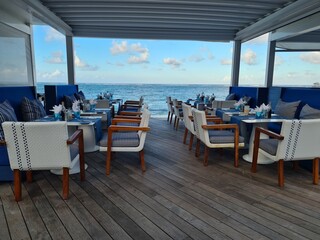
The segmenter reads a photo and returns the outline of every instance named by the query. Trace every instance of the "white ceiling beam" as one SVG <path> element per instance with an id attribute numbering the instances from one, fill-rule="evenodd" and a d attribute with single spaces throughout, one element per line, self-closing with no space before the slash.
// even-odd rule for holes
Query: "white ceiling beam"
<path id="1" fill-rule="evenodd" d="M 49 25 L 57 30 L 63 34 L 67 36 L 73 36 L 72 29 L 70 26 L 63 21 L 47 8 L 38 0 L 21 0 L 24 2 L 29 5 L 29 9 L 32 13 L 36 17 L 45 23 Z"/>
<path id="2" fill-rule="evenodd" d="M 293 37 L 300 35 L 320 29 L 320 13 L 316 13 L 301 20 L 290 24 L 278 29 L 271 33 L 270 37 L 271 41 L 279 41 Z M 317 40 L 319 41 L 319 37 Z"/>
<path id="3" fill-rule="evenodd" d="M 240 31 L 236 34 L 235 40 L 240 40 L 243 42 L 250 40 L 261 35 L 272 31 L 276 29 L 284 26 L 298 20 L 320 11 L 320 0 L 299 0 L 289 5 L 251 25 Z"/>

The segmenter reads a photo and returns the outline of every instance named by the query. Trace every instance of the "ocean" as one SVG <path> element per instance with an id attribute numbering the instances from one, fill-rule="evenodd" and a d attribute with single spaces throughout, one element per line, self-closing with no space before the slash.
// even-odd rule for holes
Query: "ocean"
<path id="1" fill-rule="evenodd" d="M 197 94 L 205 93 L 203 94 L 211 96 L 214 92 L 214 94 L 218 100 L 224 100 L 229 92 L 229 86 L 225 85 L 205 84 L 178 85 L 170 84 L 88 84 L 78 83 L 79 89 L 83 91 L 87 99 L 95 99 L 99 93 L 109 92 L 113 94 L 113 98 L 117 99 L 118 98 L 125 100 L 136 100 L 143 96 L 145 101 L 148 105 L 153 117 L 163 117 L 167 116 L 166 96 L 170 96 L 179 100 L 186 101 L 191 98 L 195 99 Z M 44 85 L 49 85 L 53 83 L 37 83 L 37 92 L 42 93 L 44 92 Z"/>

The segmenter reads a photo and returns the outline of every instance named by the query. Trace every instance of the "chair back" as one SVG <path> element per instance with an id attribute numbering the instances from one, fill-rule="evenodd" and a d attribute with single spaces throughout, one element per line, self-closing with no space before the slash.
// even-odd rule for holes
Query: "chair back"
<path id="1" fill-rule="evenodd" d="M 169 112 L 174 113 L 172 102 L 171 96 L 167 96 L 166 99 L 167 107 Z"/>
<path id="2" fill-rule="evenodd" d="M 180 117 L 179 106 L 180 108 L 179 103 L 177 99 L 174 99 L 172 100 L 174 113 L 176 116 L 176 117 Z"/>
<path id="3" fill-rule="evenodd" d="M 182 103 L 183 115 L 183 120 L 186 128 L 193 134 L 195 134 L 194 124 L 189 117 L 192 116 L 192 110 L 191 106 L 188 105 L 184 103 Z"/>
<path id="4" fill-rule="evenodd" d="M 193 114 L 195 132 L 198 139 L 205 143 L 209 143 L 209 137 L 208 130 L 203 129 L 202 126 L 203 125 L 207 125 L 207 121 L 206 118 L 205 113 L 206 112 L 195 109 L 192 109 L 192 116 Z"/>
<path id="5" fill-rule="evenodd" d="M 71 159 L 69 147 L 67 144 L 68 134 L 67 127 L 67 123 L 62 121 L 63 122 L 5 122 L 2 124 L 5 136 L 11 169 L 28 170 L 56 169 L 60 169 L 63 167 L 70 167 L 71 163 Z"/>
<path id="6" fill-rule="evenodd" d="M 151 114 L 149 110 L 148 109 L 144 109 L 142 114 L 141 121 L 139 126 L 142 127 L 147 127 L 149 126 L 149 122 Z M 140 142 L 139 146 L 143 146 L 145 141 L 147 132 L 145 131 L 138 131 L 139 139 L 140 137 Z"/>
<path id="7" fill-rule="evenodd" d="M 109 100 L 104 99 L 100 100 L 102 99 L 98 99 L 97 101 L 96 99 L 96 108 L 108 108 L 110 107 Z"/>
<path id="8" fill-rule="evenodd" d="M 284 140 L 280 141 L 278 145 L 277 154 L 277 159 L 283 159 L 286 161 L 294 160 L 313 159 L 320 156 L 320 119 L 310 119 L 306 120 L 283 120 L 281 131 L 280 135 L 284 136 Z"/>

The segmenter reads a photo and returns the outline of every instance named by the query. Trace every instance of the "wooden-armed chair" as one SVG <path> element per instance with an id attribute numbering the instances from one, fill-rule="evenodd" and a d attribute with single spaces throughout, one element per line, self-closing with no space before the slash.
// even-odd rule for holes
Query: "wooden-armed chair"
<path id="1" fill-rule="evenodd" d="M 185 125 L 185 131 L 183 141 L 184 144 L 186 144 L 186 142 L 187 136 L 189 131 L 191 135 L 190 134 L 189 149 L 190 151 L 192 148 L 193 141 L 194 137 L 196 134 L 194 127 L 194 124 L 192 120 L 192 108 L 191 106 L 184 103 L 182 103 L 183 116 L 183 120 Z"/>
<path id="2" fill-rule="evenodd" d="M 253 157 L 251 171 L 255 173 L 257 169 L 258 154 L 263 154 L 275 162 L 278 162 L 278 185 L 282 188 L 284 185 L 284 161 L 313 160 L 313 184 L 318 184 L 319 175 L 320 141 L 320 119 L 312 119 L 308 120 L 283 120 L 280 134 L 277 134 L 266 129 L 259 127 L 256 128 L 255 133 Z M 270 138 L 265 138 L 266 136 Z"/>
<path id="3" fill-rule="evenodd" d="M 174 115 L 175 115 L 174 122 L 174 127 L 177 131 L 179 126 L 179 121 L 182 120 L 183 122 L 183 116 L 182 105 L 181 107 L 182 102 L 177 100 L 178 99 L 173 99 L 172 101 L 173 105 Z"/>
<path id="4" fill-rule="evenodd" d="M 59 170 L 63 169 L 63 199 L 67 199 L 69 194 L 69 170 L 80 161 L 80 179 L 85 180 L 85 169 L 84 150 L 83 133 L 81 129 L 75 131 L 71 137 L 68 137 L 67 122 L 4 122 L 2 125 L 4 131 L 11 169 L 14 171 L 14 192 L 16 201 L 21 201 L 21 182 L 20 171 L 27 171 L 27 181 L 32 182 L 32 170 Z"/>
<path id="5" fill-rule="evenodd" d="M 126 100 L 124 104 L 120 106 L 120 112 L 122 111 L 133 112 L 137 112 L 141 111 L 141 109 L 144 103 L 144 99 L 142 95 L 139 100 Z"/>
<path id="6" fill-rule="evenodd" d="M 203 161 L 204 166 L 208 166 L 208 154 L 209 148 L 234 148 L 234 166 L 238 168 L 239 162 L 239 147 L 244 147 L 244 138 L 239 135 L 239 129 L 237 124 L 218 124 L 208 125 L 207 122 L 206 116 L 204 111 L 200 111 L 196 109 L 192 109 L 192 112 L 197 140 L 196 156 L 199 156 L 200 141 L 205 144 L 204 163 Z"/>
<path id="7" fill-rule="evenodd" d="M 167 106 L 168 110 L 168 114 L 167 121 L 171 120 L 170 121 L 170 125 L 172 123 L 172 119 L 174 114 L 173 104 L 172 101 L 171 96 L 167 96 L 166 99 Z"/>
<path id="8" fill-rule="evenodd" d="M 139 152 L 141 165 L 141 168 L 143 172 L 147 169 L 145 168 L 144 155 L 144 147 L 147 131 L 151 130 L 148 126 L 151 113 L 148 109 L 144 109 L 140 119 L 142 120 L 126 118 L 128 119 L 122 118 L 114 119 L 114 124 L 110 125 L 108 129 L 108 134 L 104 136 L 100 142 L 100 151 L 107 151 L 106 162 L 106 174 L 109 175 L 110 173 L 112 152 Z M 136 124 L 139 123 L 139 126 L 132 126 L 132 124 Z M 113 125 L 117 123 L 123 123 L 120 125 Z M 127 125 L 124 123 L 127 122 Z"/>

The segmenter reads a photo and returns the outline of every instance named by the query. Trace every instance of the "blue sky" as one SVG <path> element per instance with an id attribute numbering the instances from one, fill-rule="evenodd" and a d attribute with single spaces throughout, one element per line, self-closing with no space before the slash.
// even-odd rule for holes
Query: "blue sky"
<path id="1" fill-rule="evenodd" d="M 231 72 L 231 64 L 233 43 L 200 42 L 194 41 L 137 40 L 119 39 L 85 38 L 74 38 L 76 83 L 152 83 L 175 84 L 230 84 Z M 65 37 L 53 29 L 47 26 L 34 26 L 34 39 L 37 82 L 67 82 L 66 54 Z M 320 52 L 294 53 L 277 53 L 274 80 L 277 85 L 312 85 L 313 82 L 317 82 L 320 76 L 319 68 L 320 60 Z M 242 48 L 240 72 L 240 84 L 263 85 L 265 76 L 267 44 L 267 34 L 258 38 L 243 44 Z"/>

